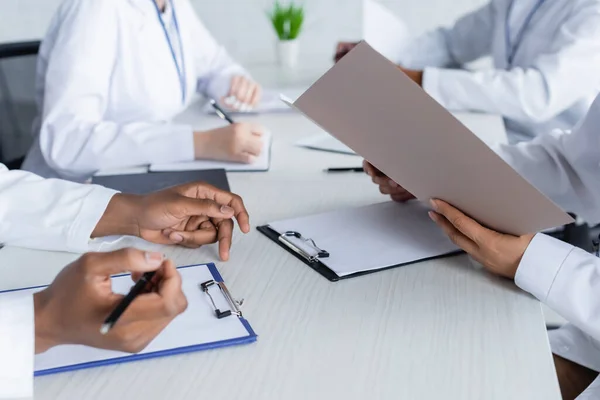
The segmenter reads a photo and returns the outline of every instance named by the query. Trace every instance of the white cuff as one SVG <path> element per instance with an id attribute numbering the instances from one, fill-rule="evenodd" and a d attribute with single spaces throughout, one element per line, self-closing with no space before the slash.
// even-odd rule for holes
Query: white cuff
<path id="1" fill-rule="evenodd" d="M 543 302 L 546 302 L 548 296 L 556 277 L 569 254 L 573 251 L 574 247 L 566 243 L 542 234 L 537 234 L 533 239 L 525 252 L 517 270 L 515 278 L 515 283 L 522 289 L 530 293 Z"/>
<path id="2" fill-rule="evenodd" d="M 82 253 L 88 251 L 91 235 L 104 213 L 112 197 L 119 192 L 99 186 L 93 186 L 93 189 L 84 200 L 82 205 L 69 230 L 67 245 L 69 251 L 77 253 Z"/>
<path id="3" fill-rule="evenodd" d="M 34 314 L 33 298 L 30 293 L 24 294 L 17 292 L 5 293 L 0 301 L 0 398 L 29 398 L 33 396 L 33 379 L 35 343 Z"/>
<path id="4" fill-rule="evenodd" d="M 231 81 L 234 76 L 244 76 L 251 80 L 252 78 L 244 69 L 238 66 L 232 66 L 221 71 L 213 77 L 211 79 L 209 83 L 205 94 L 210 97 L 215 99 L 219 99 L 225 96 L 229 93 L 231 85 Z"/>
<path id="5" fill-rule="evenodd" d="M 440 81 L 441 70 L 438 68 L 430 67 L 426 67 L 423 71 L 423 77 L 422 86 L 423 90 L 443 106 L 446 107 L 441 90 Z"/>

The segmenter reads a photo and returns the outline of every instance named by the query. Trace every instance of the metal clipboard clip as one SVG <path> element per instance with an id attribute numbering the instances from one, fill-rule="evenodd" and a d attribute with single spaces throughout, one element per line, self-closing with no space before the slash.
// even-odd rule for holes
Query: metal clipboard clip
<path id="1" fill-rule="evenodd" d="M 240 301 L 234 299 L 224 283 L 211 280 L 200 284 L 200 289 L 205 293 L 206 293 L 214 309 L 215 314 L 218 319 L 221 319 L 233 315 L 240 317 L 242 317 L 242 313 L 241 309 L 240 309 L 244 302 L 244 299 L 238 300 Z M 214 286 L 216 284 L 227 301 L 230 307 L 230 310 L 221 311 L 217 306 L 209 290 L 210 287 Z"/>
<path id="2" fill-rule="evenodd" d="M 330 256 L 329 252 L 318 247 L 314 240 L 310 238 L 304 238 L 299 232 L 293 231 L 286 231 L 285 233 L 281 234 L 278 238 L 279 241 L 291 250 L 298 254 L 310 262 L 318 261 L 319 258 L 326 258 Z M 305 250 L 296 245 L 290 238 L 294 238 L 299 239 L 305 244 L 313 250 L 315 250 L 313 254 L 309 253 Z"/>

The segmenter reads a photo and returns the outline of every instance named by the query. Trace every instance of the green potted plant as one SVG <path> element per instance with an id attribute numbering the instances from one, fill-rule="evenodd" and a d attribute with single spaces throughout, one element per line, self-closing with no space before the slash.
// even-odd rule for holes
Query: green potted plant
<path id="1" fill-rule="evenodd" d="M 299 45 L 298 37 L 301 32 L 304 20 L 304 7 L 301 5 L 297 5 L 292 1 L 287 5 L 281 4 L 279 0 L 276 0 L 272 9 L 268 14 L 271 23 L 278 37 L 277 48 L 277 53 L 279 64 L 286 67 L 295 67 L 298 61 Z"/>

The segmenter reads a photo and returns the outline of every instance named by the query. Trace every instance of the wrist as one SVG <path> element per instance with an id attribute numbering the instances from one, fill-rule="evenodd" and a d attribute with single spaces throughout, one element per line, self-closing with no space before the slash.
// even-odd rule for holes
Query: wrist
<path id="1" fill-rule="evenodd" d="M 33 294 L 34 308 L 35 343 L 35 353 L 38 354 L 46 351 L 52 347 L 59 345 L 60 343 L 56 334 L 57 330 L 53 328 L 53 323 L 52 319 L 48 314 L 46 296 L 46 290 Z"/>
<path id="2" fill-rule="evenodd" d="M 139 210 L 140 196 L 136 195 L 118 193 L 113 196 L 100 220 L 91 235 L 92 238 L 116 235 L 124 235 L 139 236 L 138 214 Z"/>
<path id="3" fill-rule="evenodd" d="M 208 156 L 207 152 L 209 140 L 210 140 L 209 135 L 205 132 L 197 131 L 193 133 L 194 155 L 196 159 L 207 158 Z"/>

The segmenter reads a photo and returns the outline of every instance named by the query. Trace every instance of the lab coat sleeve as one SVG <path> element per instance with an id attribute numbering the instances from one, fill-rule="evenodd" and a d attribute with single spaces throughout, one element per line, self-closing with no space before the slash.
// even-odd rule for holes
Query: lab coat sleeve
<path id="1" fill-rule="evenodd" d="M 491 2 L 481 8 L 460 18 L 451 28 L 440 28 L 409 41 L 398 49 L 399 64 L 406 68 L 422 70 L 426 67 L 456 67 L 477 59 L 491 52 L 492 30 L 494 26 L 494 17 L 495 9 Z"/>
<path id="2" fill-rule="evenodd" d="M 104 213 L 109 202 L 116 192 L 96 185 L 85 185 L 54 179 L 45 179 L 24 171 L 9 171 L 0 164 L 0 224 L 0 243 L 17 246 L 47 250 L 69 251 L 79 253 L 87 251 L 91 234 Z"/>
<path id="3" fill-rule="evenodd" d="M 43 117 L 40 135 L 40 145 L 42 153 L 48 164 L 62 177 L 77 180 L 91 175 L 98 170 L 156 163 L 187 161 L 194 159 L 193 130 L 191 126 L 160 122 L 142 122 L 118 123 L 104 119 L 113 65 L 115 61 L 119 41 L 115 1 L 103 0 L 69 0 L 61 10 L 61 25 L 52 51 L 48 58 L 47 72 L 44 81 Z"/>
<path id="4" fill-rule="evenodd" d="M 184 3 L 187 10 L 187 14 L 193 28 L 193 40 L 196 45 L 194 54 L 197 78 L 198 79 L 197 90 L 202 94 L 209 97 L 218 99 L 227 95 L 229 91 L 232 77 L 237 75 L 250 77 L 249 73 L 240 65 L 232 59 L 225 48 L 218 43 L 200 20 L 187 0 Z"/>
<path id="5" fill-rule="evenodd" d="M 595 339 L 600 340 L 600 284 L 600 259 L 589 253 L 553 238 L 539 233 L 534 238 L 527 249 L 520 263 L 515 278 L 515 282 L 519 287 L 533 295 L 558 313 L 579 329 Z"/>
<path id="6" fill-rule="evenodd" d="M 589 2 L 589 5 L 573 5 L 574 11 L 561 27 L 553 41 L 552 48 L 540 55 L 529 68 L 516 67 L 508 70 L 492 69 L 479 71 L 457 70 L 438 68 L 426 68 L 424 72 L 423 89 L 445 107 L 456 110 L 470 110 L 488 113 L 499 114 L 516 121 L 527 122 L 546 122 L 567 109 L 592 87 L 600 86 L 600 8 L 597 2 Z M 584 1 L 573 0 L 580 4 Z"/>
<path id="7" fill-rule="evenodd" d="M 34 341 L 34 314 L 33 299 L 31 295 L 11 294 L 0 299 L 0 399 L 29 398 L 33 397 Z"/>
<path id="8" fill-rule="evenodd" d="M 567 132 L 556 131 L 536 137 L 533 141 L 514 145 L 496 144 L 493 150 L 532 184 L 566 211 L 574 213 L 589 223 L 595 224 L 600 223 L 600 182 L 598 178 L 600 171 L 600 135 L 598 130 L 600 126 L 600 95 L 593 103 L 585 118 L 571 133 Z"/>

